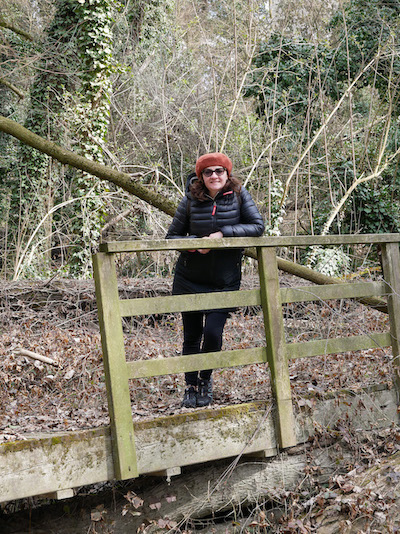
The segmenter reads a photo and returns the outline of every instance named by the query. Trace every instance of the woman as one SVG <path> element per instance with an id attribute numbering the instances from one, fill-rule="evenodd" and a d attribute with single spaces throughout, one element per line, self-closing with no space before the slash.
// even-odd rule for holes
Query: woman
<path id="1" fill-rule="evenodd" d="M 262 235 L 264 228 L 263 220 L 250 195 L 232 174 L 232 161 L 223 153 L 208 153 L 200 157 L 196 162 L 195 173 L 189 177 L 186 194 L 179 205 L 167 234 L 167 239 L 188 237 L 193 238 L 214 239 L 226 237 L 256 237 Z M 237 249 L 219 250 L 207 250 L 205 241 L 205 248 L 182 252 L 176 264 L 172 294 L 204 293 L 216 291 L 233 291 L 239 289 L 241 278 L 241 266 L 242 250 Z M 223 330 L 230 310 L 213 310 L 182 313 L 184 333 L 184 337 L 182 354 L 208 353 L 221 350 Z M 212 369 L 185 373 L 186 387 L 182 405 L 187 408 L 209 405 L 212 401 Z"/>

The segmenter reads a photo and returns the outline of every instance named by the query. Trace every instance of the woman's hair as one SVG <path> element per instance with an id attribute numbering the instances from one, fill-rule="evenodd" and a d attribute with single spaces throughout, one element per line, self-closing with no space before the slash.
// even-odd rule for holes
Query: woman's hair
<path id="1" fill-rule="evenodd" d="M 190 190 L 194 198 L 198 200 L 202 201 L 209 200 L 208 191 L 203 180 L 202 174 L 190 185 Z M 235 175 L 230 175 L 223 189 L 221 190 L 223 193 L 229 190 L 233 190 L 234 192 L 239 193 L 242 186 L 240 181 Z"/>

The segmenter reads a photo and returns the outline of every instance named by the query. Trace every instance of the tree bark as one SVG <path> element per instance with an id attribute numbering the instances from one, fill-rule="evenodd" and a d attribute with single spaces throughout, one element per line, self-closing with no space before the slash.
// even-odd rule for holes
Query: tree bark
<path id="1" fill-rule="evenodd" d="M 8 29 L 20 36 L 23 37 L 28 40 L 33 41 L 35 41 L 34 40 L 33 36 L 24 30 L 18 27 L 14 24 L 13 23 L 8 21 L 1 15 L 0 16 L 0 27 Z"/>
<path id="2" fill-rule="evenodd" d="M 5 86 L 12 91 L 21 99 L 25 98 L 25 94 L 14 85 L 3 78 L 0 78 L 0 84 L 4 85 Z"/>
<path id="3" fill-rule="evenodd" d="M 71 166 L 110 182 L 134 195 L 167 214 L 173 216 L 176 210 L 177 204 L 160 193 L 152 190 L 142 184 L 135 178 L 128 174 L 78 155 L 72 151 L 66 149 L 49 140 L 45 139 L 12 120 L 0 115 L 0 130 L 16 138 L 23 143 L 36 149 L 63 163 Z M 313 270 L 290 261 L 278 258 L 278 268 L 283 271 L 319 285 L 343 283 L 340 279 L 321 274 Z M 378 297 L 371 297 L 359 299 L 362 303 L 372 307 L 387 314 L 387 307 L 385 301 Z M 255 254 L 250 251 L 248 255 L 255 258 Z"/>

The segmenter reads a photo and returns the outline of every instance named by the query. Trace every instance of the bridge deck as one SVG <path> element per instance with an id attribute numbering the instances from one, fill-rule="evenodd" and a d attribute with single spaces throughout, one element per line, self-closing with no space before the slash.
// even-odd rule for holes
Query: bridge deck
<path id="1" fill-rule="evenodd" d="M 261 402 L 198 410 L 136 423 L 134 427 L 136 440 L 139 475 L 154 473 L 169 475 L 178 474 L 183 466 L 225 458 L 258 453 L 266 457 L 277 455 L 277 449 L 271 405 Z M 36 435 L 27 435 L 27 440 L 0 444 L 0 502 L 47 494 L 57 498 L 73 497 L 74 488 L 115 479 L 109 427 L 96 429 Z M 383 385 L 366 391 L 355 392 L 341 392 L 323 399 L 314 398 L 297 404 L 304 405 L 296 411 L 296 434 L 299 443 L 305 443 L 314 433 L 316 428 L 334 428 L 337 422 L 346 418 L 354 429 L 386 428 L 398 421 L 396 391 Z"/>

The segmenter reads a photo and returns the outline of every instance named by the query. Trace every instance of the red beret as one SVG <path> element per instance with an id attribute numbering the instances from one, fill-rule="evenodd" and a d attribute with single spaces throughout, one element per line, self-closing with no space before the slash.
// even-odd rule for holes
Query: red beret
<path id="1" fill-rule="evenodd" d="M 211 153 L 205 154 L 199 157 L 196 163 L 195 169 L 197 177 L 200 177 L 201 172 L 206 168 L 210 166 L 214 166 L 219 165 L 227 169 L 229 177 L 231 173 L 233 166 L 232 162 L 226 154 L 215 152 L 217 153 Z"/>

